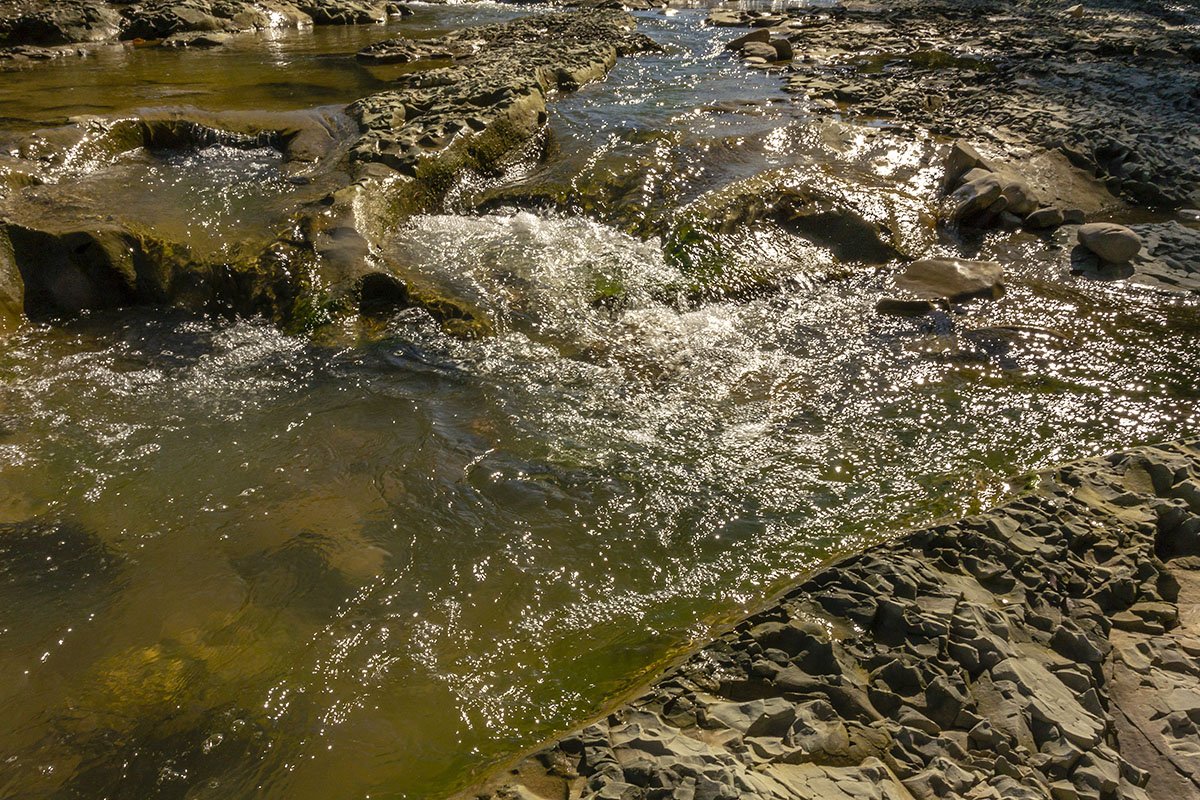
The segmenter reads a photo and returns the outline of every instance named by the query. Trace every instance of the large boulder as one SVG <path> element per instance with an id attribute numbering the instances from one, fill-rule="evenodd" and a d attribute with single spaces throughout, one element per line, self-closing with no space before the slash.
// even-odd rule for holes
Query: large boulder
<path id="1" fill-rule="evenodd" d="M 1142 248 L 1142 241 L 1138 234 L 1129 228 L 1112 223 L 1090 223 L 1080 226 L 1077 232 L 1077 238 L 1081 245 L 1104 261 L 1111 264 L 1125 264 L 1132 260 Z"/>

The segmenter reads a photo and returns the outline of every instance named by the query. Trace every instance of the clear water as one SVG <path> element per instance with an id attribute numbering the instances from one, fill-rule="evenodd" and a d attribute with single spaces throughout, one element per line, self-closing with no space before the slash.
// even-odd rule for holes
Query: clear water
<path id="1" fill-rule="evenodd" d="M 1035 240 L 985 241 L 981 254 L 1008 264 L 1010 289 L 1002 300 L 916 321 L 875 314 L 888 271 L 835 269 L 828 256 L 767 227 L 717 240 L 734 257 L 771 266 L 782 287 L 751 299 L 683 302 L 673 293 L 688 277 L 652 233 L 697 198 L 768 166 L 890 189 L 899 204 L 929 190 L 928 142 L 813 123 L 785 105 L 768 76 L 746 78 L 692 11 L 643 23 L 680 50 L 619 66 L 608 82 L 557 102 L 549 160 L 508 178 L 507 187 L 605 197 L 604 205 L 530 212 L 510 197 L 484 213 L 416 217 L 387 246 L 394 261 L 474 299 L 498 321 L 495 338 L 453 339 L 419 311 L 402 312 L 357 342 L 351 329 L 333 345 L 289 337 L 261 323 L 200 320 L 159 310 L 96 315 L 62 327 L 25 327 L 0 347 L 0 708 L 0 797 L 336 798 L 445 796 L 499 761 L 596 712 L 719 622 L 759 603 L 802 568 L 929 520 L 990 504 L 1008 489 L 1006 476 L 1074 457 L 1192 433 L 1200 420 L 1200 302 L 1068 276 L 1064 255 Z M 664 190 L 611 194 L 649 146 Z M 464 189 L 460 210 L 505 188 L 492 184 Z"/>

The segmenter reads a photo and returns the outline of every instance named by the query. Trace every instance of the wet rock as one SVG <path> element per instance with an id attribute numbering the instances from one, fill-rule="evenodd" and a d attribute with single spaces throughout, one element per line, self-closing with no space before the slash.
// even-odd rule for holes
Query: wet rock
<path id="1" fill-rule="evenodd" d="M 158 40 L 182 33 L 205 33 L 210 34 L 257 30 L 280 27 L 296 27 L 313 24 L 312 18 L 287 1 L 261 0 L 153 0 L 128 8 L 120 33 L 122 39 Z"/>
<path id="2" fill-rule="evenodd" d="M 1055 228 L 1064 224 L 1066 220 L 1065 215 L 1061 209 L 1055 208 L 1041 208 L 1029 215 L 1025 220 L 1025 225 L 1032 229 L 1042 229 Z"/>
<path id="3" fill-rule="evenodd" d="M 1003 293 L 1003 269 L 997 262 L 970 261 L 960 259 L 935 258 L 919 260 L 908 265 L 895 280 L 896 286 L 920 299 L 929 300 L 943 299 L 953 303 L 974 298 L 997 298 Z"/>
<path id="4" fill-rule="evenodd" d="M 767 43 L 771 40 L 770 32 L 765 29 L 755 29 L 747 33 L 742 35 L 732 40 L 725 45 L 725 50 L 740 51 L 747 45 L 753 43 Z"/>
<path id="5" fill-rule="evenodd" d="M 765 62 L 772 62 L 778 59 L 778 50 L 769 42 L 752 41 L 745 44 L 741 47 L 739 51 L 742 56 L 747 59 L 760 58 Z"/>
<path id="6" fill-rule="evenodd" d="M 0 46 L 37 45 L 59 45 L 103 41 L 116 37 L 121 21 L 121 15 L 106 3 L 98 0 L 57 0 L 51 3 L 11 3 L 0 5 Z"/>
<path id="7" fill-rule="evenodd" d="M 1174 507 L 1167 530 L 1200 524 L 1200 510 L 1170 504 L 1200 470 L 1200 439 L 1080 462 L 1044 473 L 1031 493 L 983 515 L 921 531 L 824 568 L 785 593 L 778 603 L 741 623 L 663 677 L 658 686 L 583 732 L 595 744 L 573 758 L 572 735 L 472 791 L 471 797 L 531 797 L 558 754 L 570 760 L 579 783 L 552 788 L 555 797 L 676 797 L 685 777 L 705 776 L 705 797 L 837 798 L 850 797 L 1147 799 L 1147 789 L 1190 798 L 1200 787 L 1194 780 L 1200 747 L 1200 638 L 1179 605 L 1200 598 L 1200 559 L 1161 561 L 1155 514 Z M 1111 586 L 1113 560 L 1138 568 L 1138 575 L 1171 568 L 1179 586 L 1177 603 L 1133 590 L 1133 601 L 1107 612 L 1092 599 Z M 665 689 L 706 709 L 702 717 L 670 716 L 659 711 Z M 837 657 L 807 664 L 791 653 L 806 653 L 822 641 Z M 697 781 L 682 796 L 700 796 Z"/>
<path id="8" fill-rule="evenodd" d="M 1090 223 L 1081 226 L 1076 233 L 1079 243 L 1104 261 L 1111 264 L 1123 264 L 1132 260 L 1142 248 L 1141 238 L 1132 229 L 1112 223 Z"/>
<path id="9" fill-rule="evenodd" d="M 1200 52 L 1195 8 L 1120 2 L 1121 13 L 1067 14 L 1059 3 L 1006 7 L 1001 25 L 993 15 L 978 13 L 978 4 L 956 0 L 899 0 L 883 6 L 864 3 L 839 6 L 835 13 L 816 7 L 788 9 L 785 21 L 793 26 L 789 40 L 802 44 L 809 57 L 793 65 L 788 87 L 816 113 L 886 119 L 899 126 L 954 137 L 983 135 L 1005 150 L 1061 151 L 1080 169 L 1106 183 L 1110 191 L 1138 203 L 1165 207 L 1194 206 L 1200 201 L 1200 138 L 1189 129 L 1199 65 L 1192 53 Z M 758 19 L 742 11 L 741 25 L 753 26 Z"/>

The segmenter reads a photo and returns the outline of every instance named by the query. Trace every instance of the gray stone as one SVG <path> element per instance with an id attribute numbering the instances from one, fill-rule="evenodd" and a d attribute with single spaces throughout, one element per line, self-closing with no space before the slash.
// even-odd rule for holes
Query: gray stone
<path id="1" fill-rule="evenodd" d="M 1080 226 L 1077 232 L 1078 242 L 1104 261 L 1113 264 L 1122 264 L 1131 261 L 1141 249 L 1142 245 L 1141 237 L 1129 228 L 1112 223 L 1091 223 Z"/>

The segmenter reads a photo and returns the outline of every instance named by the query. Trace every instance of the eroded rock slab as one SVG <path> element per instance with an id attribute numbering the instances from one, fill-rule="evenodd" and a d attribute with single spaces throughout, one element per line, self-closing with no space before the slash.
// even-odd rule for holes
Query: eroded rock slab
<path id="1" fill-rule="evenodd" d="M 1190 798 L 1200 796 L 1196 758 L 1200 750 L 1200 618 L 1193 607 L 1200 596 L 1200 439 L 1077 462 L 1036 476 L 1030 492 L 990 512 L 919 531 L 827 566 L 665 674 L 637 699 L 531 755 L 469 795 L 493 798 L 922 798 Z"/>
<path id="2" fill-rule="evenodd" d="M 798 55 L 790 62 L 789 89 L 819 111 L 885 119 L 899 125 L 951 136 L 987 136 L 1007 150 L 1031 146 L 1058 149 L 1120 194 L 1139 203 L 1167 206 L 1195 205 L 1200 191 L 1200 136 L 1194 123 L 1200 101 L 1195 88 L 1200 80 L 1200 19 L 1194 4 L 1116 0 L 1072 6 L 1069 1 L 1000 4 L 966 0 L 905 0 L 883 3 L 847 2 L 773 12 L 720 10 L 712 15 L 711 23 L 770 29 L 772 38 L 788 40 Z"/>
<path id="3" fill-rule="evenodd" d="M 456 53 L 454 65 L 408 74 L 393 90 L 370 96 L 350 106 L 280 114 L 253 112 L 207 112 L 192 108 L 151 110 L 117 118 L 79 118 L 66 126 L 36 132 L 22 139 L 0 167 L 0 319 L 10 320 L 18 308 L 34 319 L 56 319 L 90 309 L 142 304 L 173 304 L 200 310 L 265 315 L 285 325 L 310 328 L 359 311 L 421 306 L 455 332 L 472 335 L 490 330 L 487 319 L 462 298 L 446 296 L 382 257 L 378 246 L 407 214 L 439 206 L 446 194 L 470 174 L 496 174 L 524 152 L 546 123 L 549 97 L 604 77 L 620 55 L 652 47 L 625 12 L 595 9 L 567 13 L 541 14 L 513 22 L 465 29 L 428 42 Z M 180 154 L 202 153 L 214 147 L 261 151 L 282 191 L 253 210 L 263 218 L 260 235 L 239 236 L 217 252 L 201 252 L 176 230 L 147 225 L 106 193 L 136 184 L 121 171 L 143 154 L 169 154 L 168 163 L 153 165 L 155 170 L 170 170 Z M 395 40 L 379 48 L 405 47 L 405 40 Z"/>

